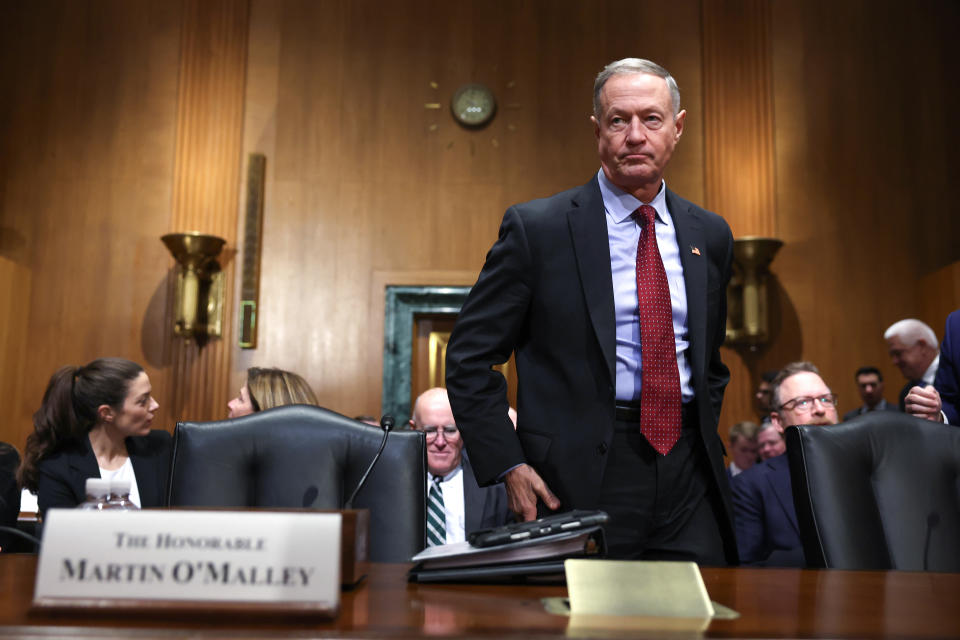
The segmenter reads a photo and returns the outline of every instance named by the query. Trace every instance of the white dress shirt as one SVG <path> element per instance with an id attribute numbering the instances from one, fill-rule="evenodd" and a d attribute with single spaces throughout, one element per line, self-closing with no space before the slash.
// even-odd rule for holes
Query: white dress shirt
<path id="1" fill-rule="evenodd" d="M 106 470 L 100 466 L 100 474 L 102 479 L 113 480 L 129 480 L 131 489 L 129 497 L 131 502 L 138 507 L 142 507 L 135 475 L 131 459 L 128 456 L 126 460 L 119 469 L 113 470 Z"/>
<path id="2" fill-rule="evenodd" d="M 447 474 L 439 484 L 443 497 L 445 514 L 446 534 L 446 544 L 466 541 L 465 528 L 465 504 L 463 484 L 463 467 L 460 465 Z M 436 477 L 428 472 L 427 476 L 426 491 L 428 495 L 430 487 Z"/>
<path id="3" fill-rule="evenodd" d="M 682 402 L 689 402 L 694 394 L 691 384 L 691 373 L 687 352 L 689 345 L 686 288 L 675 227 L 665 199 L 665 181 L 651 203 L 644 203 L 610 183 L 602 169 L 597 174 L 605 209 L 610 250 L 616 321 L 616 400 L 628 402 L 639 401 L 641 394 L 641 375 L 642 371 L 636 273 L 637 248 L 640 238 L 640 227 L 632 217 L 632 213 L 643 204 L 650 204 L 657 212 L 655 227 L 657 244 L 666 273 L 671 297 L 672 311 Z"/>

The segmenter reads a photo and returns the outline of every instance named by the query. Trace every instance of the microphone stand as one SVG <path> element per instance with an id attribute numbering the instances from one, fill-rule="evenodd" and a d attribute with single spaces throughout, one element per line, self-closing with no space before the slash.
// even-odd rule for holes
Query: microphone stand
<path id="1" fill-rule="evenodd" d="M 394 428 L 395 422 L 393 416 L 385 415 L 381 419 L 380 426 L 383 430 L 383 437 L 379 446 L 379 449 L 354 490 L 344 505 L 344 509 L 352 509 L 354 499 L 365 483 L 370 473 L 379 459 L 383 451 L 390 431 Z"/>

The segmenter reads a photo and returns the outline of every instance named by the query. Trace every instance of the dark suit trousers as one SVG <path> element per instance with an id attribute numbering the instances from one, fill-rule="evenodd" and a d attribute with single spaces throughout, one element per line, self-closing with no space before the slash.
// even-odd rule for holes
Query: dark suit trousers
<path id="1" fill-rule="evenodd" d="M 716 512 L 718 500 L 709 477 L 709 463 L 700 441 L 697 416 L 685 407 L 681 437 L 672 450 L 665 456 L 658 454 L 641 433 L 639 421 L 617 419 L 602 486 L 599 507 L 609 514 L 610 520 L 605 527 L 608 557 L 620 559 L 673 560 L 693 561 L 703 565 L 726 566 L 724 550 Z"/>

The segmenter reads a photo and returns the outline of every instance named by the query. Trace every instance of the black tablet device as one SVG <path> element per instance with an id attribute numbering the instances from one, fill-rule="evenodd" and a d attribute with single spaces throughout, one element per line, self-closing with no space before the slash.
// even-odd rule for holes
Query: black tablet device
<path id="1" fill-rule="evenodd" d="M 575 510 L 564 513 L 557 514 L 526 522 L 513 523 L 494 528 L 479 530 L 468 534 L 468 540 L 474 547 L 486 547 L 507 544 L 576 530 L 603 524 L 608 521 L 608 516 L 605 512 L 596 510 Z"/>

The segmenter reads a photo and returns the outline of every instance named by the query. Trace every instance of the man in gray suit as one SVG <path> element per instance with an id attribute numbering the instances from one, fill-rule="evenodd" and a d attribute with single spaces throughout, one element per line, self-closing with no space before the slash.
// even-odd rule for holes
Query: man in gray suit
<path id="1" fill-rule="evenodd" d="M 509 517 L 506 494 L 502 484 L 480 488 L 463 448 L 463 441 L 456 426 L 446 389 L 437 387 L 427 390 L 417 398 L 410 424 L 414 429 L 424 432 L 426 437 L 428 476 L 425 487 L 429 496 L 434 484 L 442 496 L 442 505 L 436 503 L 443 512 L 432 519 L 428 503 L 428 541 L 434 544 L 461 542 L 473 531 L 505 524 Z"/>

